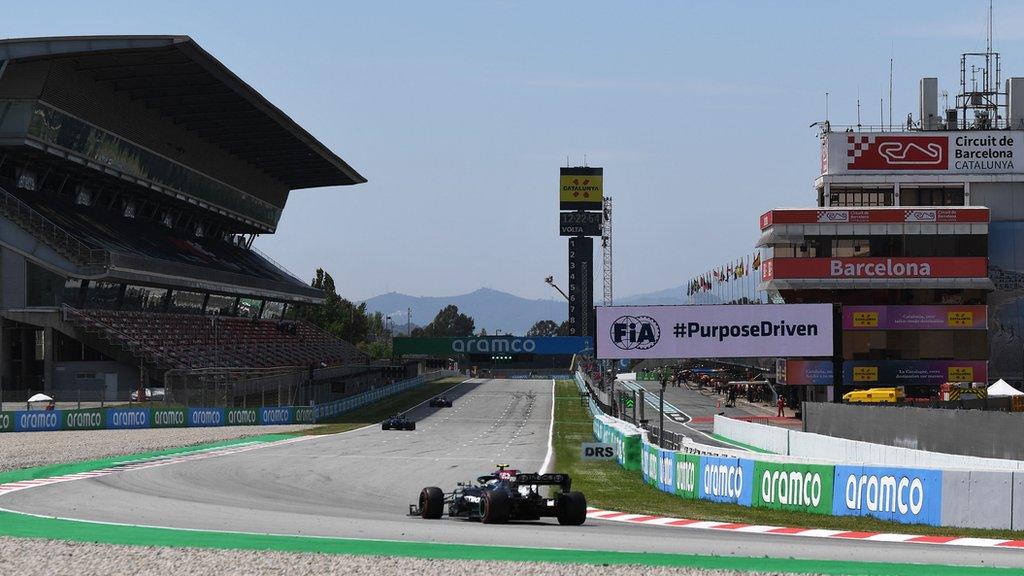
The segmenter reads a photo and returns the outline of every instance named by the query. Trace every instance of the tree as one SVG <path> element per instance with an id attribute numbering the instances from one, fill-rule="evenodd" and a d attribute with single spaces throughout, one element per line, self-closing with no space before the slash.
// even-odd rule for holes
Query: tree
<path id="1" fill-rule="evenodd" d="M 356 345 L 367 342 L 370 331 L 370 320 L 367 315 L 365 303 L 357 305 L 337 294 L 335 283 L 331 275 L 319 267 L 311 286 L 322 290 L 325 298 L 324 304 L 318 307 L 310 306 L 303 307 L 297 314 L 298 319 L 307 321 L 329 332 L 338 337 Z"/>
<path id="2" fill-rule="evenodd" d="M 412 336 L 417 337 L 464 337 L 473 335 L 475 327 L 474 319 L 459 312 L 456 305 L 448 305 L 439 311 L 432 322 L 421 328 L 414 329 Z"/>
<path id="3" fill-rule="evenodd" d="M 559 328 L 559 327 L 553 320 L 539 320 L 526 333 L 526 337 L 544 337 L 555 336 Z"/>
<path id="4" fill-rule="evenodd" d="M 567 320 L 560 324 L 555 332 L 555 336 L 571 336 L 570 328 L 570 324 L 568 320 Z"/>

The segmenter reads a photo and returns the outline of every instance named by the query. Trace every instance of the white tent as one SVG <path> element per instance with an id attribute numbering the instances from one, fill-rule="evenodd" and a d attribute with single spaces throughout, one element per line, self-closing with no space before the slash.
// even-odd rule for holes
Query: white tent
<path id="1" fill-rule="evenodd" d="M 36 394 L 29 398 L 27 402 L 48 402 L 53 400 L 51 397 L 44 394 Z"/>
<path id="2" fill-rule="evenodd" d="M 1024 393 L 1014 388 L 1002 379 L 1000 379 L 987 388 L 987 395 L 990 397 L 995 397 L 1018 396 L 1024 395 Z"/>

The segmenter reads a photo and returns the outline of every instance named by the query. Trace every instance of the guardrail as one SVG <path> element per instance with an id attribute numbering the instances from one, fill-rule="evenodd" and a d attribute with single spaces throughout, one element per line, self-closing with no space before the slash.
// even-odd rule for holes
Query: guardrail
<path id="1" fill-rule="evenodd" d="M 109 253 L 105 250 L 90 247 L 2 188 L 0 188 L 0 213 L 18 224 L 44 243 L 75 264 L 83 268 L 83 272 L 94 273 L 105 270 L 109 262 Z"/>
<path id="2" fill-rule="evenodd" d="M 338 415 L 441 378 L 458 375 L 451 371 L 438 371 L 399 382 L 331 403 L 308 407 L 288 406 L 253 408 L 196 407 L 122 407 L 64 410 L 31 410 L 8 412 L 0 412 L 0 432 L 29 432 L 71 430 L 136 429 L 180 427 L 217 427 L 221 426 L 313 424 L 323 419 Z"/>
<path id="3" fill-rule="evenodd" d="M 678 451 L 657 446 L 649 440 L 650 432 L 604 414 L 591 402 L 595 439 L 615 445 L 618 464 L 629 470 L 639 470 L 645 482 L 661 491 L 687 499 L 699 499 L 754 507 L 838 516 L 868 516 L 900 523 L 1019 530 L 1024 529 L 1024 471 L 991 471 L 943 469 L 863 464 L 849 465 L 777 454 L 765 454 L 706 446 L 684 438 Z M 582 391 L 584 384 L 577 378 Z"/>

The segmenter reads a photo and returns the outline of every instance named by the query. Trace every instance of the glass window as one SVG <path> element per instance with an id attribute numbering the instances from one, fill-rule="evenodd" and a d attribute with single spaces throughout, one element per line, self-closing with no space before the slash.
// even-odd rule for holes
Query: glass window
<path id="1" fill-rule="evenodd" d="M 236 297 L 223 295 L 210 294 L 207 304 L 206 313 L 216 313 L 224 316 L 233 315 L 235 310 Z"/>
<path id="2" fill-rule="evenodd" d="M 281 214 L 281 208 L 136 145 L 113 134 L 93 126 L 73 116 L 38 102 L 33 104 L 32 116 L 27 130 L 28 136 L 46 143 L 64 148 L 98 163 L 136 177 L 141 178 L 223 207 L 271 226 L 277 223 Z"/>
<path id="3" fill-rule="evenodd" d="M 92 308 L 117 308 L 120 300 L 122 289 L 122 285 L 117 283 L 90 281 L 87 286 L 84 306 Z"/>
<path id="4" fill-rule="evenodd" d="M 27 262 L 26 280 L 27 306 L 52 307 L 60 305 L 59 299 L 62 295 L 65 282 L 63 277 L 38 266 L 31 262 Z"/>
<path id="5" fill-rule="evenodd" d="M 963 206 L 965 201 L 963 186 L 956 187 L 921 187 L 901 188 L 900 195 L 900 205 L 905 206 Z"/>
<path id="6" fill-rule="evenodd" d="M 845 188 L 832 186 L 829 191 L 830 206 L 842 207 L 845 206 L 891 206 L 895 203 L 893 199 L 894 195 L 892 189 L 876 188 Z"/>
<path id="7" fill-rule="evenodd" d="M 68 278 L 64 284 L 62 299 L 63 303 L 73 307 L 81 306 L 82 292 L 82 288 L 84 284 L 83 280 L 75 278 Z"/>
<path id="8" fill-rule="evenodd" d="M 238 317 L 255 318 L 259 313 L 262 301 L 257 299 L 244 298 L 240 298 L 238 305 Z"/>
<path id="9" fill-rule="evenodd" d="M 182 313 L 190 313 L 201 314 L 203 309 L 203 305 L 205 298 L 205 294 L 196 292 L 191 292 L 175 290 L 171 292 L 171 311 Z"/>
<path id="10" fill-rule="evenodd" d="M 167 292 L 168 289 L 143 286 L 132 286 L 126 287 L 124 298 L 123 308 L 130 310 L 159 311 L 163 311 Z"/>
<path id="11" fill-rule="evenodd" d="M 281 319 L 284 306 L 284 303 L 278 302 L 266 301 L 262 317 L 264 319 Z"/>

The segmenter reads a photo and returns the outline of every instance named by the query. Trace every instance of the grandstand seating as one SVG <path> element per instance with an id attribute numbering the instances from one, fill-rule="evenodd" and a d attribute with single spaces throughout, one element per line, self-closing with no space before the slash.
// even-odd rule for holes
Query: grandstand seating
<path id="1" fill-rule="evenodd" d="M 333 365 L 365 362 L 363 355 L 352 345 L 308 323 L 293 321 L 261 320 L 243 318 L 94 309 L 84 310 L 67 308 L 66 319 L 83 330 L 146 359 L 155 366 L 163 368 L 191 368 L 236 367 L 263 368 L 290 366 Z"/>

